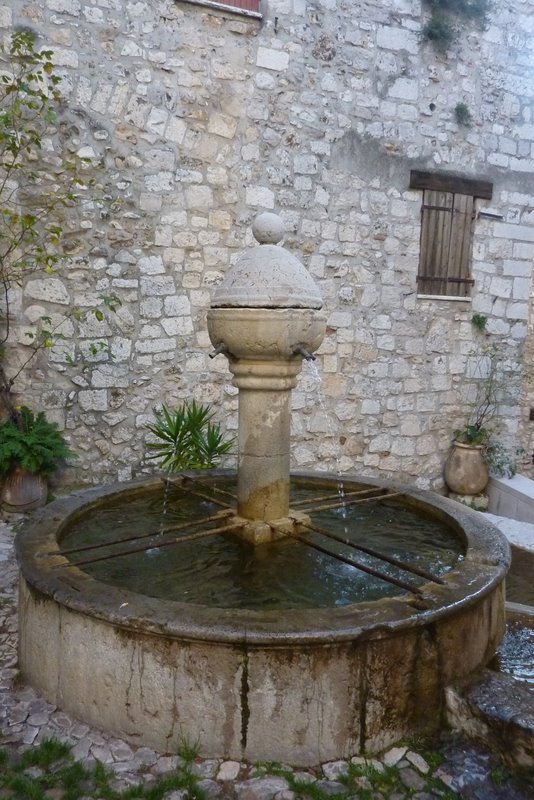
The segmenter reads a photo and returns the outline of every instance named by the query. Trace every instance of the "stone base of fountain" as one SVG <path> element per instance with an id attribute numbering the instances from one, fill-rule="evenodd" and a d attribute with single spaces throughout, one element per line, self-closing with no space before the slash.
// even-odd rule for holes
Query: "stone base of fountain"
<path id="1" fill-rule="evenodd" d="M 235 515 L 229 518 L 227 524 L 236 526 L 235 535 L 255 545 L 265 544 L 289 537 L 293 534 L 307 533 L 307 526 L 310 522 L 310 516 L 305 513 L 290 510 L 289 516 L 267 522 L 259 520 L 249 520 Z"/>
<path id="2" fill-rule="evenodd" d="M 160 484 L 155 480 L 91 490 L 60 500 L 37 512 L 16 539 L 20 570 L 20 668 L 23 677 L 49 701 L 90 724 L 114 732 L 132 743 L 172 753 L 183 736 L 200 743 L 202 756 L 308 765 L 381 749 L 402 738 L 435 730 L 441 725 L 446 688 L 475 674 L 492 656 L 504 632 L 504 580 L 509 558 L 507 543 L 497 530 L 475 513 L 441 497 L 403 491 L 402 502 L 448 522 L 465 546 L 465 556 L 444 578 L 443 584 L 424 584 L 423 599 L 410 593 L 342 607 L 277 610 L 218 608 L 161 600 L 99 582 L 66 560 L 57 544 L 69 519 L 89 512 L 101 501 L 120 496 L 128 501 Z"/>

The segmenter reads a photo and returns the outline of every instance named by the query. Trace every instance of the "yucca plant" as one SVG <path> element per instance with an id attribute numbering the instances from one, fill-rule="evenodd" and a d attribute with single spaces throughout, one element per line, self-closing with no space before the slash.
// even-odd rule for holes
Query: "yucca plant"
<path id="1" fill-rule="evenodd" d="M 214 414 L 209 405 L 198 404 L 194 400 L 190 402 L 186 401 L 175 410 L 170 410 L 165 404 L 160 411 L 154 410 L 155 422 L 147 425 L 148 429 L 159 441 L 146 443 L 149 451 L 148 458 L 159 459 L 161 468 L 169 472 L 176 472 L 192 469 L 206 469 L 215 467 L 223 455 L 231 451 L 234 441 L 225 439 L 219 424 L 212 422 Z"/>
<path id="2" fill-rule="evenodd" d="M 56 423 L 50 422 L 42 411 L 36 414 L 26 406 L 22 406 L 17 412 L 17 418 L 10 417 L 7 421 L 0 425 L 0 473 L 7 474 L 16 466 L 20 466 L 29 473 L 48 476 L 58 467 L 59 463 L 73 455 Z"/>

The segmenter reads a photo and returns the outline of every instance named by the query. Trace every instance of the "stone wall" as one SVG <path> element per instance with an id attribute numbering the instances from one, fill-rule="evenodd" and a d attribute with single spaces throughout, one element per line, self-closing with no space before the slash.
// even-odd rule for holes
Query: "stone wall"
<path id="1" fill-rule="evenodd" d="M 45 408 L 66 430 L 79 459 L 65 479 L 97 483 L 154 469 L 144 458 L 145 425 L 155 405 L 191 398 L 214 403 L 227 430 L 235 433 L 237 401 L 223 355 L 210 361 L 205 319 L 212 289 L 246 245 L 251 245 L 250 222 L 260 210 L 277 210 L 287 226 L 286 246 L 305 263 L 320 286 L 329 314 L 327 335 L 316 360 L 322 382 L 306 364 L 295 395 L 293 466 L 358 472 L 438 488 L 452 430 L 464 420 L 478 348 L 495 341 L 504 349 L 507 388 L 500 419 L 503 437 L 512 447 L 519 441 L 522 416 L 518 396 L 529 310 L 534 233 L 534 194 L 531 179 L 534 163 L 534 2 L 517 0 L 493 9 L 485 29 L 465 20 L 448 55 L 441 55 L 419 36 L 428 10 L 419 0 L 272 0 L 262 3 L 263 20 L 178 1 L 108 0 L 17 0 L 0 10 L 3 37 L 14 26 L 30 26 L 51 49 L 63 79 L 63 144 L 102 164 L 114 197 L 107 209 L 89 203 L 68 230 L 70 262 L 52 278 L 31 280 L 17 299 L 19 341 L 43 311 L 58 315 L 72 303 L 88 308 L 101 293 L 117 292 L 122 308 L 100 321 L 67 323 L 66 341 L 40 356 L 15 386 L 26 403 Z M 411 168 L 454 172 L 494 182 L 493 199 L 476 203 L 488 216 L 475 221 L 472 301 L 439 301 L 417 298 L 421 192 L 408 189 Z M 474 117 L 470 128 L 456 123 L 454 108 L 465 103 Z M 473 312 L 487 316 L 487 334 L 477 332 L 471 323 Z M 104 340 L 108 349 L 92 354 L 90 343 Z M 25 346 L 8 356 L 22 359 Z"/>

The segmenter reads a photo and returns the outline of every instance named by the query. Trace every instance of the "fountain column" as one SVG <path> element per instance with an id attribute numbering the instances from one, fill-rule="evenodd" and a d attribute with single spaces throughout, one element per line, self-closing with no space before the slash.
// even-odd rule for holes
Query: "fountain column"
<path id="1" fill-rule="evenodd" d="M 234 376 L 234 385 L 239 388 L 239 435 L 237 511 L 241 517 L 268 522 L 289 516 L 290 426 L 291 391 L 296 385 L 296 378 L 301 369 L 301 357 L 290 361 L 230 360 L 230 369 Z"/>
<path id="2" fill-rule="evenodd" d="M 208 331 L 216 353 L 224 353 L 228 358 L 234 384 L 239 390 L 238 499 L 237 516 L 251 522 L 243 527 L 243 536 L 256 543 L 274 538 L 298 518 L 289 508 L 290 428 L 291 390 L 295 387 L 304 357 L 310 358 L 323 339 L 325 330 L 325 315 L 322 311 L 322 299 L 311 277 L 303 265 L 285 249 L 277 245 L 284 236 L 283 222 L 273 213 L 259 215 L 253 226 L 253 233 L 259 245 L 246 251 L 229 271 L 214 293 L 208 317 Z"/>

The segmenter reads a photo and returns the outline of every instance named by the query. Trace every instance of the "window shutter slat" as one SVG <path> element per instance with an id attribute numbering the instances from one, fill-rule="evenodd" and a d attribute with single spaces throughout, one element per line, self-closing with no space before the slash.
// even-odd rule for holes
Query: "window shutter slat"
<path id="1" fill-rule="evenodd" d="M 471 237 L 474 201 L 472 197 L 464 195 L 454 195 L 454 223 L 451 230 L 451 238 L 449 268 L 448 274 L 450 278 L 465 279 L 469 278 L 469 260 L 471 245 Z M 462 283 L 460 287 L 456 283 L 456 291 L 450 293 L 456 293 L 462 296 L 469 296 L 469 283 Z"/>
<path id="2" fill-rule="evenodd" d="M 446 294 L 446 284 L 449 249 L 450 230 L 453 199 L 452 194 L 427 189 L 424 193 L 421 239 L 420 278 L 418 291 L 423 294 Z"/>
<path id="3" fill-rule="evenodd" d="M 467 297 L 473 282 L 470 277 L 470 259 L 474 198 L 471 196 L 429 189 L 425 189 L 423 197 L 419 273 L 417 277 L 419 294 Z"/>

